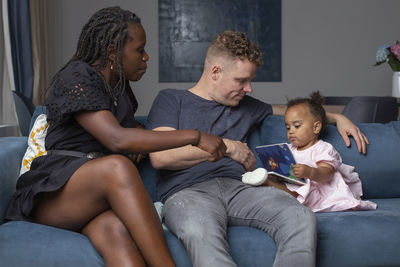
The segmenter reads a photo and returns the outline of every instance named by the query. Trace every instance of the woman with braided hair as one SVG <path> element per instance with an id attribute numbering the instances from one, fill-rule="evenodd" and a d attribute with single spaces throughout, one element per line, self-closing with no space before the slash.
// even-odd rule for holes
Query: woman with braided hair
<path id="1" fill-rule="evenodd" d="M 175 266 L 169 252 L 160 221 L 135 165 L 144 153 L 190 145 L 196 146 L 210 153 L 209 161 L 216 161 L 225 155 L 226 148 L 221 138 L 196 130 L 189 129 L 164 132 L 158 132 L 141 129 L 133 117 L 137 107 L 137 102 L 128 81 L 138 81 L 145 72 L 149 58 L 145 50 L 146 39 L 145 32 L 138 17 L 133 13 L 116 7 L 102 9 L 95 13 L 83 28 L 80 35 L 76 52 L 72 58 L 55 76 L 50 87 L 46 104 L 49 128 L 45 139 L 47 155 L 36 158 L 32 163 L 30 170 L 21 175 L 17 184 L 17 190 L 11 200 L 7 210 L 6 219 L 30 221 L 80 232 L 87 236 L 95 247 L 103 257 L 107 266 Z"/>

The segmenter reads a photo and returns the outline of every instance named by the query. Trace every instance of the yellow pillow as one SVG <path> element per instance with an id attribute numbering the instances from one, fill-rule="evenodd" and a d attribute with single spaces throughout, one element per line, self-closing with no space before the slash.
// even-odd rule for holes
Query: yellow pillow
<path id="1" fill-rule="evenodd" d="M 37 157 L 42 156 L 47 154 L 47 151 L 45 149 L 45 139 L 47 132 L 48 127 L 47 118 L 46 114 L 40 114 L 36 119 L 28 137 L 28 146 L 23 158 L 20 171 L 20 175 L 30 170 L 31 162 Z"/>

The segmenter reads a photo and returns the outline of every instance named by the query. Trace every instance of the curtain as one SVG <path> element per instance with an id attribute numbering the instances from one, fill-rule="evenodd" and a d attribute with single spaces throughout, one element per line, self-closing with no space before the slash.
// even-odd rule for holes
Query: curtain
<path id="1" fill-rule="evenodd" d="M 49 26 L 48 0 L 30 0 L 31 33 L 32 39 L 32 60 L 34 72 L 34 77 L 32 97 L 32 101 L 34 105 L 43 105 L 45 101 L 44 97 L 44 93 L 50 82 L 49 65 L 49 58 L 48 53 L 49 49 L 48 40 L 48 24 Z"/>
<path id="2" fill-rule="evenodd" d="M 1 15 L 0 24 L 0 125 L 14 125 L 13 130 L 14 132 L 9 135 L 15 135 L 18 133 L 16 113 L 13 99 L 12 95 L 12 91 L 15 88 L 14 83 L 14 78 L 12 66 L 11 52 L 9 32 L 8 13 L 8 0 L 2 0 L 0 6 L 0 17 Z"/>
<path id="3" fill-rule="evenodd" d="M 9 27 L 11 46 L 12 60 L 14 76 L 15 90 L 20 94 L 24 96 L 32 102 L 33 74 L 31 38 L 30 19 L 29 0 L 8 0 L 8 7 Z"/>

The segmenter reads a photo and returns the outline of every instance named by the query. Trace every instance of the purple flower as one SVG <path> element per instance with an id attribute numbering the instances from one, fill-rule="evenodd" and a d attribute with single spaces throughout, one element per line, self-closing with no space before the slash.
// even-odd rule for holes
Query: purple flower
<path id="1" fill-rule="evenodd" d="M 390 50 L 396 57 L 400 62 L 400 43 L 396 43 L 398 44 L 395 44 L 390 47 Z"/>

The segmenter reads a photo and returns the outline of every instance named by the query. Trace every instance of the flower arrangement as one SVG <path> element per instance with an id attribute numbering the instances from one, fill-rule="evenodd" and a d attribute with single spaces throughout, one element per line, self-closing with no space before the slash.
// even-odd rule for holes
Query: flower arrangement
<path id="1" fill-rule="evenodd" d="M 399 72 L 400 70 L 400 41 L 398 40 L 395 44 L 391 45 L 383 45 L 378 48 L 376 55 L 376 62 L 375 66 L 378 66 L 386 62 L 388 63 L 391 68 L 394 72 Z"/>

